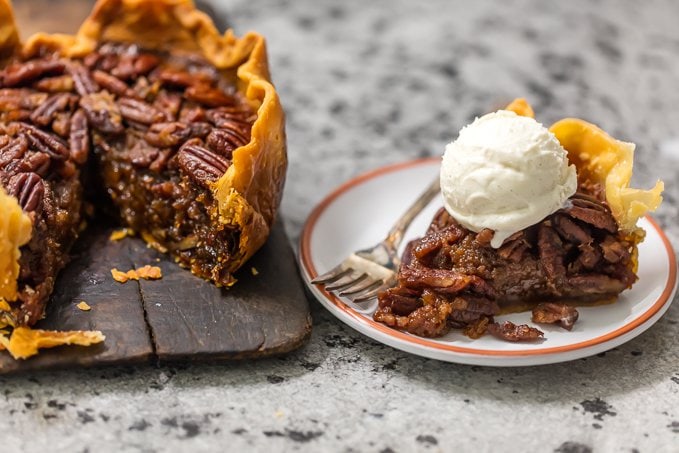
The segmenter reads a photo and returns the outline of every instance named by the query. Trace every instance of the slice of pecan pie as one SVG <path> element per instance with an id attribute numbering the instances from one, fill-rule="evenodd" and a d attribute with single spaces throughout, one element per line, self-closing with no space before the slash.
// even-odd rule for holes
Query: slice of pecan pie
<path id="1" fill-rule="evenodd" d="M 0 205 L 8 208 L 0 214 L 0 251 L 8 250 L 0 259 L 0 326 L 31 326 L 42 317 L 57 274 L 66 263 L 69 250 L 82 225 L 83 197 L 97 203 L 106 195 L 123 225 L 137 231 L 150 245 L 172 254 L 179 264 L 222 287 L 234 284 L 233 273 L 263 245 L 273 224 L 280 201 L 287 166 L 283 112 L 269 76 L 264 38 L 254 32 L 237 39 L 230 31 L 220 36 L 207 15 L 196 10 L 191 0 L 100 0 L 75 36 L 37 34 L 23 44 L 19 41 L 9 2 L 0 0 Z"/>
<path id="2" fill-rule="evenodd" d="M 462 328 L 467 335 L 476 338 L 487 331 L 510 341 L 537 339 L 542 334 L 532 327 L 492 323 L 493 316 L 503 313 L 534 309 L 533 319 L 542 322 L 558 323 L 569 330 L 578 313 L 560 304 L 571 305 L 612 301 L 637 280 L 637 245 L 643 240 L 644 232 L 635 226 L 638 218 L 659 205 L 662 183 L 648 191 L 629 188 L 634 146 L 614 139 L 593 125 L 577 119 L 565 119 L 553 125 L 551 131 L 567 151 L 569 161 L 577 167 L 578 187 L 565 206 L 537 223 L 512 235 L 498 249 L 491 246 L 492 230 L 471 231 L 462 226 L 444 208 L 438 211 L 425 235 L 407 245 L 398 274 L 398 286 L 379 294 L 379 307 L 373 316 L 376 321 L 420 336 L 435 337 L 445 334 L 452 328 Z M 520 103 L 514 103 L 516 113 L 533 112 Z"/>

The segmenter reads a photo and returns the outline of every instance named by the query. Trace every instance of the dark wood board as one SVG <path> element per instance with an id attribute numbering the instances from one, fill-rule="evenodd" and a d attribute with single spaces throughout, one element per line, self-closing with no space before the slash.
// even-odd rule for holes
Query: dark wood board
<path id="1" fill-rule="evenodd" d="M 170 258 L 150 249 L 139 239 L 129 238 L 119 242 L 109 242 L 110 228 L 101 227 L 87 230 L 75 246 L 73 260 L 60 275 L 55 292 L 48 306 L 47 316 L 36 328 L 63 330 L 102 330 L 107 338 L 103 344 L 90 347 L 63 347 L 43 351 L 37 356 L 24 361 L 15 361 L 5 352 L 0 352 L 0 374 L 52 369 L 119 364 L 152 363 L 191 360 L 215 361 L 259 357 L 288 352 L 302 345 L 310 334 L 311 322 L 308 305 L 292 251 L 281 224 L 276 224 L 268 242 L 237 275 L 239 281 L 231 290 L 219 289 L 178 267 Z M 74 33 L 91 8 L 94 0 L 14 0 L 15 13 L 23 38 L 38 31 Z M 146 264 L 159 265 L 165 277 L 157 281 L 118 283 L 112 280 L 110 269 L 114 267 L 125 270 Z M 88 312 L 80 311 L 76 306 L 83 299 L 93 308 Z M 215 21 L 220 30 L 227 26 L 224 18 L 217 17 Z M 211 9 L 198 0 L 198 7 L 211 14 Z M 258 275 L 251 274 L 252 267 L 258 270 Z"/>
<path id="2" fill-rule="evenodd" d="M 0 374 L 53 369 L 121 364 L 158 363 L 182 361 L 216 361 L 261 357 L 288 352 L 301 346 L 311 333 L 311 321 L 308 304 L 298 272 L 294 256 L 282 226 L 277 223 L 267 243 L 236 275 L 238 282 L 230 289 L 222 289 L 194 276 L 174 263 L 172 258 L 148 248 L 139 238 L 128 238 L 118 241 L 109 241 L 112 228 L 96 228 L 87 230 L 74 249 L 73 260 L 60 275 L 45 318 L 35 328 L 63 330 L 101 330 L 107 337 L 103 344 L 90 347 L 70 346 L 41 351 L 39 355 L 24 361 L 15 361 L 5 352 L 0 352 Z M 113 281 L 110 270 L 115 267 L 126 270 L 147 264 L 156 265 L 162 268 L 164 278 L 154 281 L 131 281 L 124 284 Z M 90 312 L 81 311 L 75 305 L 84 299 L 92 308 Z"/>

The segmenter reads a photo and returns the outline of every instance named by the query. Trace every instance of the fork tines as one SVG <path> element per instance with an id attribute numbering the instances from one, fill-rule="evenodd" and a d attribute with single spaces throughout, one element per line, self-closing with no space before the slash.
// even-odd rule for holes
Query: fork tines
<path id="1" fill-rule="evenodd" d="M 364 302 L 375 298 L 383 287 L 393 284 L 395 273 L 384 267 L 353 254 L 352 256 L 339 265 L 327 272 L 313 279 L 311 282 L 320 285 L 324 285 L 327 291 L 333 292 L 342 297 L 346 297 L 355 303 Z"/>

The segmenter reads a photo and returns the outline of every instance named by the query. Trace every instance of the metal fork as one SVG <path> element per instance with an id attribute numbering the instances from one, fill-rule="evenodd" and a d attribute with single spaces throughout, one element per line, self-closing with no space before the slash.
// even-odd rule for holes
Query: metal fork
<path id="1" fill-rule="evenodd" d="M 353 302 L 358 303 L 370 300 L 376 297 L 379 292 L 396 284 L 396 275 L 400 262 L 397 251 L 405 232 L 414 219 L 440 191 L 440 185 L 439 178 L 437 177 L 395 223 L 384 240 L 372 247 L 354 252 L 338 265 L 326 273 L 316 277 L 311 282 L 315 284 L 325 286 L 326 290 L 348 298 Z"/>

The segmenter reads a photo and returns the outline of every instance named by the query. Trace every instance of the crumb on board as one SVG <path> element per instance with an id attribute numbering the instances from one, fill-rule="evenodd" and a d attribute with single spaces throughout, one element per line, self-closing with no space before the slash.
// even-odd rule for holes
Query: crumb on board
<path id="1" fill-rule="evenodd" d="M 91 310 L 91 306 L 84 301 L 80 301 L 76 306 L 79 310 L 84 311 L 89 311 Z"/>
<path id="2" fill-rule="evenodd" d="M 134 230 L 133 230 L 129 228 L 122 228 L 120 229 L 114 230 L 109 237 L 110 241 L 118 241 L 123 239 L 128 236 L 134 236 Z"/>
<path id="3" fill-rule="evenodd" d="M 256 276 L 260 273 L 259 272 L 255 267 L 251 267 L 251 271 L 252 275 Z"/>
<path id="4" fill-rule="evenodd" d="M 32 329 L 25 327 L 16 327 L 9 338 L 3 334 L 0 334 L 0 349 L 7 349 L 14 359 L 25 359 L 38 353 L 39 349 L 47 348 L 51 348 L 64 345 L 73 345 L 88 346 L 103 342 L 106 337 L 99 331 L 51 331 L 36 329 Z"/>
<path id="5" fill-rule="evenodd" d="M 115 268 L 111 269 L 111 273 L 114 280 L 121 283 L 124 283 L 130 280 L 134 280 L 145 279 L 150 280 L 162 278 L 162 272 L 160 268 L 156 266 L 146 265 L 138 269 L 133 269 L 126 272 L 121 271 Z"/>

